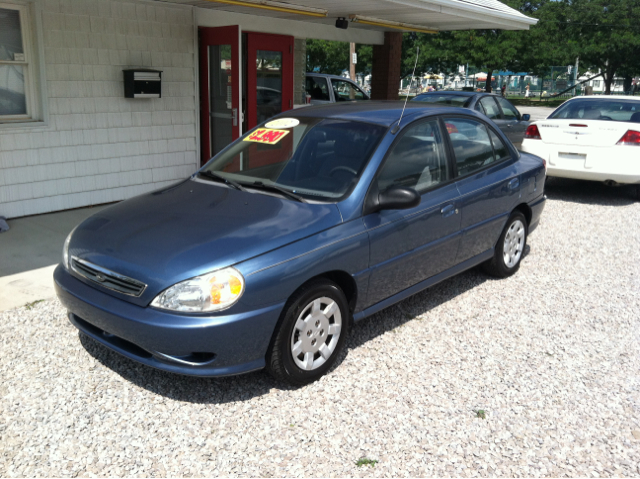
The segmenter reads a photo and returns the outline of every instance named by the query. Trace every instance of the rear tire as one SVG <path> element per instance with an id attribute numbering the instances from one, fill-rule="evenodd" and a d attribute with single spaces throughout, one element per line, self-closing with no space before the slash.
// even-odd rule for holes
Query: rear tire
<path id="1" fill-rule="evenodd" d="M 496 246 L 493 258 L 482 265 L 485 272 L 490 275 L 500 278 L 506 278 L 516 273 L 519 269 L 526 245 L 528 229 L 527 221 L 522 212 L 517 210 L 512 213 L 507 222 L 504 229 L 499 238 Z"/>
<path id="2" fill-rule="evenodd" d="M 287 302 L 267 356 L 267 371 L 277 379 L 295 386 L 301 386 L 317 380 L 334 365 L 342 350 L 348 333 L 351 318 L 348 303 L 342 290 L 334 283 L 328 280 L 320 279 L 303 286 Z"/>

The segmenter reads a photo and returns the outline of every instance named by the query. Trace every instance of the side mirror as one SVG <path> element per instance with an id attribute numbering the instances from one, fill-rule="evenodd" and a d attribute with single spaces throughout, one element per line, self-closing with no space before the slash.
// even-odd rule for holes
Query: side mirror
<path id="1" fill-rule="evenodd" d="M 421 198 L 417 191 L 411 188 L 401 187 L 391 187 L 378 195 L 378 204 L 376 210 L 399 210 L 412 208 L 419 205 L 421 201 Z"/>
<path id="2" fill-rule="evenodd" d="M 521 115 L 521 117 L 522 121 L 530 121 L 531 116 L 529 115 L 531 114 L 525 114 Z"/>

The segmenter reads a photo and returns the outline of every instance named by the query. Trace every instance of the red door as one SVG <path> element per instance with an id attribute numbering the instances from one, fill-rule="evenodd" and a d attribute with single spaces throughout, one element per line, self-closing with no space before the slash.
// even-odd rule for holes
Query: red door
<path id="1" fill-rule="evenodd" d="M 293 54 L 294 38 L 289 36 L 254 33 L 247 33 L 247 128 L 250 129 L 279 113 L 293 108 Z"/>
<path id="2" fill-rule="evenodd" d="M 201 136 L 201 163 L 203 164 L 234 140 L 240 137 L 240 114 L 240 31 L 239 26 L 229 26 L 214 28 L 199 27 Z"/>

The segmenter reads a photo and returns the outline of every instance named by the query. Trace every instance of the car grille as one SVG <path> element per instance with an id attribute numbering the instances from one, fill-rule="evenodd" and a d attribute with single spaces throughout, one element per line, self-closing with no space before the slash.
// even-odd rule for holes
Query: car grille
<path id="1" fill-rule="evenodd" d="M 138 281 L 119 274 L 75 257 L 72 257 L 71 262 L 72 269 L 78 274 L 87 279 L 108 289 L 127 295 L 138 297 L 143 293 L 147 285 Z"/>

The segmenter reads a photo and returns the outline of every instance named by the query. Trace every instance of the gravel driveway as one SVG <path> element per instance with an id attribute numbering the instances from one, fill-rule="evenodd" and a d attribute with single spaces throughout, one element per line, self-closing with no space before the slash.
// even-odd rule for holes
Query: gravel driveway
<path id="1" fill-rule="evenodd" d="M 348 353 L 327 377 L 300 389 L 283 388 L 263 372 L 219 380 L 186 378 L 152 370 L 118 356 L 79 334 L 68 322 L 60 304 L 53 300 L 0 314 L 0 476 L 429 476 L 638 476 L 640 472 L 640 203 L 633 203 L 630 191 L 581 182 L 556 180 L 548 186 L 549 199 L 540 228 L 530 237 L 530 248 L 518 274 L 506 280 L 494 280 L 473 269 L 357 324 L 350 338 Z M 355 466 L 360 458 L 377 460 L 376 465 Z"/>

